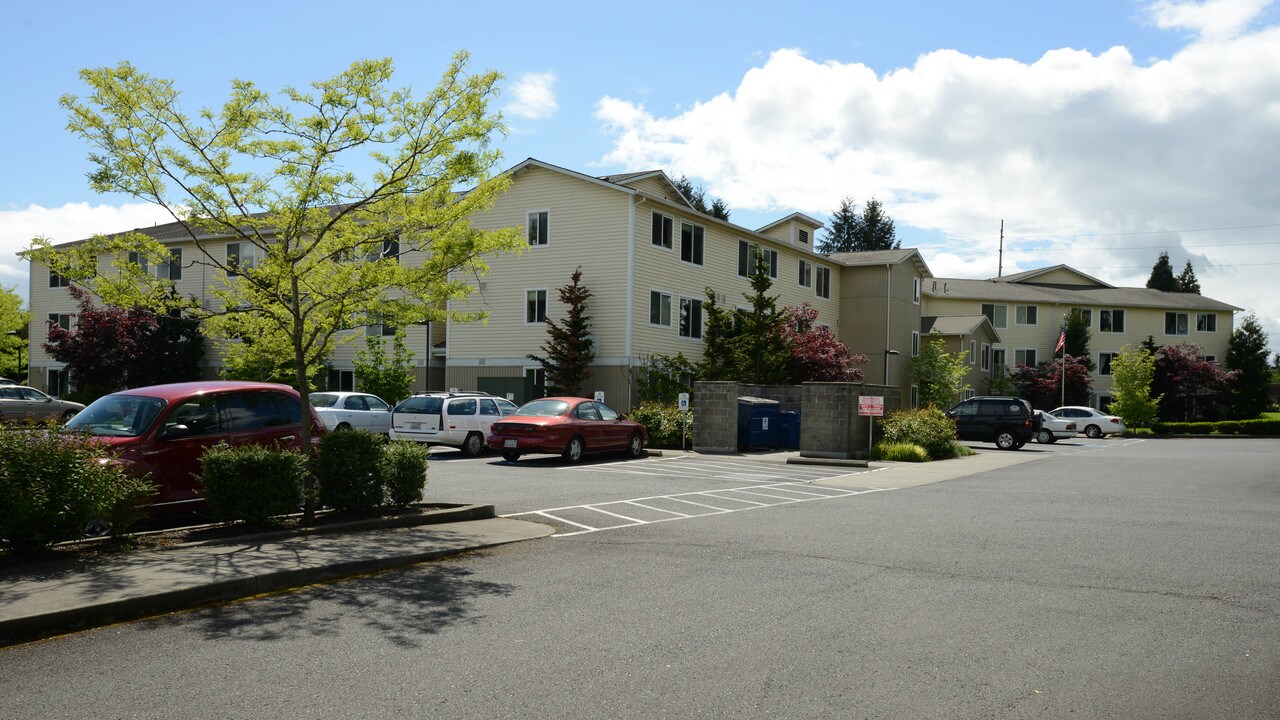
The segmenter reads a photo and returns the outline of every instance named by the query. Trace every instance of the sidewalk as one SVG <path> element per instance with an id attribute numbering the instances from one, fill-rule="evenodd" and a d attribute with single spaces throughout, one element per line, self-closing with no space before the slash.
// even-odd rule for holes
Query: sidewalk
<path id="1" fill-rule="evenodd" d="M 336 533 L 271 533 L 224 543 L 196 543 L 159 550 L 145 551 L 84 565 L 74 562 L 56 562 L 21 566 L 4 572 L 0 586 L 0 647 L 57 634 L 223 601 L 421 562 L 456 553 L 551 535 L 553 529 L 541 524 L 495 517 L 492 506 L 472 506 L 462 517 L 479 515 L 488 519 L 474 519 L 403 527 L 359 528 Z"/>

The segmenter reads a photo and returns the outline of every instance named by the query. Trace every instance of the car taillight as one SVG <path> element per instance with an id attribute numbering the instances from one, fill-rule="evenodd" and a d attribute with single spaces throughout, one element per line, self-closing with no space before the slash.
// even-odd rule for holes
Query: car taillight
<path id="1" fill-rule="evenodd" d="M 1120 419 L 1116 417 L 1111 417 L 1113 418 L 1109 418 L 1110 422 L 1114 424 L 1118 424 L 1120 423 Z"/>

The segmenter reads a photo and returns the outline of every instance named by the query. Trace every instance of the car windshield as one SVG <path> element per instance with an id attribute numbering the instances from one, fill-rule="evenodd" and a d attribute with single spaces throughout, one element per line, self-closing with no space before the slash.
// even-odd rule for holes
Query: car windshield
<path id="1" fill-rule="evenodd" d="M 80 430 L 99 436 L 137 437 L 147 432 L 166 405 L 166 401 L 153 397 L 115 394 L 100 398 L 81 411 L 66 424 L 67 428 Z"/>
<path id="2" fill-rule="evenodd" d="M 308 396 L 313 407 L 322 408 L 328 408 L 332 407 L 337 403 L 339 396 L 334 393 L 312 393 Z"/>
<path id="3" fill-rule="evenodd" d="M 561 400 L 535 400 L 525 404 L 518 409 L 515 414 L 520 416 L 553 417 L 564 415 L 570 407 L 569 403 Z"/>

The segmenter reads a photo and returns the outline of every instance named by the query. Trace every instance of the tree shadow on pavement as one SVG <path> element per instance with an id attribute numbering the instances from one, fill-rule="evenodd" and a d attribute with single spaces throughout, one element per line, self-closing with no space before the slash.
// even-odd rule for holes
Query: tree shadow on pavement
<path id="1" fill-rule="evenodd" d="M 461 565 L 438 561 L 373 574 L 224 604 L 160 620 L 189 625 L 194 619 L 206 639 L 268 641 L 308 637 L 338 637 L 344 629 L 359 624 L 376 631 L 398 646 L 418 647 L 423 638 L 453 626 L 478 623 L 484 617 L 475 611 L 476 600 L 489 596 L 506 597 L 514 591 L 514 586 L 472 579 L 473 571 Z"/>

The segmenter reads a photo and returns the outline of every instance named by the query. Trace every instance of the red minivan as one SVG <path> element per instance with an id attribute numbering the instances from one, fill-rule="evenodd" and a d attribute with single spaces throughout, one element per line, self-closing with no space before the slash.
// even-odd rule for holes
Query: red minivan
<path id="1" fill-rule="evenodd" d="M 140 474 L 147 473 L 159 492 L 153 499 L 151 513 L 158 516 L 203 508 L 203 488 L 198 478 L 202 471 L 199 458 L 206 448 L 222 443 L 232 445 L 255 444 L 301 449 L 301 408 L 299 392 L 288 386 L 268 383 L 232 381 L 202 381 L 152 386 L 126 390 L 101 397 L 77 414 L 65 427 L 90 433 L 118 450 L 121 461 L 135 465 Z M 313 439 L 321 435 L 323 426 L 312 411 L 311 429 Z"/>

